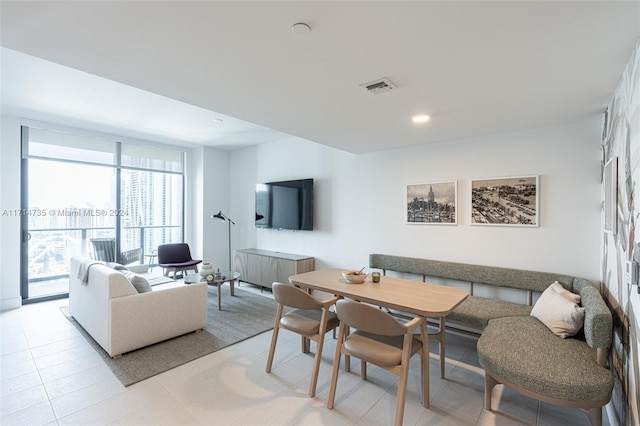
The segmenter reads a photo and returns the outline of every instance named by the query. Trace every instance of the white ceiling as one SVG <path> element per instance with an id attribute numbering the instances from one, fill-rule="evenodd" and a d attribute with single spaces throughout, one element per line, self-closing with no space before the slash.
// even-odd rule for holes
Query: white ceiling
<path id="1" fill-rule="evenodd" d="M 275 140 L 293 135 L 356 154 L 572 122 L 603 113 L 640 35 L 640 1 L 631 1 L 257 1 L 182 1 L 40 2 L 3 0 L 0 4 L 2 59 L 2 112 L 91 128 L 135 137 L 191 145 L 200 144 L 228 149 Z M 358 85 L 387 76 L 399 89 L 379 95 L 370 95 Z M 295 34 L 289 29 L 295 22 L 305 22 L 312 28 L 309 34 Z M 431 122 L 418 126 L 410 121 L 415 113 L 431 114 Z"/>

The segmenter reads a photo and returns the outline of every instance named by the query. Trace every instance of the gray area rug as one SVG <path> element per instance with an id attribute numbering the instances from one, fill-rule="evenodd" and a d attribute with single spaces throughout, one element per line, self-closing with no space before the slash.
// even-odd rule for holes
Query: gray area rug
<path id="1" fill-rule="evenodd" d="M 66 317 L 76 326 L 87 340 L 101 356 L 105 363 L 125 387 L 199 358 L 273 328 L 277 304 L 273 299 L 236 288 L 234 297 L 230 296 L 228 286 L 222 286 L 222 311 L 217 310 L 217 287 L 208 287 L 208 325 L 203 331 L 191 333 L 127 353 L 118 358 L 111 358 L 69 314 L 67 307 L 61 308 Z"/>

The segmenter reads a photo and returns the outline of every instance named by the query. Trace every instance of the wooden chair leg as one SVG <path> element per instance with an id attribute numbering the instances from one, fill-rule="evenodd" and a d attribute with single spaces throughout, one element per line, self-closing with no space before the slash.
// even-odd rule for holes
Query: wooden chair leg
<path id="1" fill-rule="evenodd" d="M 336 391 L 339 369 L 340 360 L 342 352 L 342 346 L 345 336 L 345 332 L 346 326 L 341 323 L 338 338 L 333 365 L 331 382 L 330 387 L 329 395 L 327 401 L 327 405 L 328 409 L 333 409 Z"/>
<path id="2" fill-rule="evenodd" d="M 400 370 L 400 380 L 398 385 L 395 422 L 395 426 L 402 426 L 406 396 L 407 382 L 408 382 L 409 366 L 411 355 L 411 351 L 413 336 L 407 333 L 404 337 L 403 349 Z"/>
<path id="3" fill-rule="evenodd" d="M 395 423 L 396 426 L 402 426 L 403 422 L 404 408 L 405 408 L 406 392 L 408 377 L 408 366 L 403 366 L 402 368 L 400 380 L 398 385 L 397 396 L 396 410 Z"/>
<path id="4" fill-rule="evenodd" d="M 445 334 L 446 326 L 445 317 L 440 317 L 440 336 L 439 340 L 440 360 L 440 375 L 441 379 L 445 379 L 445 361 L 446 357 L 445 352 Z"/>
<path id="5" fill-rule="evenodd" d="M 308 393 L 311 398 L 315 396 L 318 378 L 318 375 L 321 362 L 322 354 L 322 347 L 321 340 L 317 342 L 316 353 L 314 359 L 314 363 L 311 380 L 309 388 L 309 393 Z"/>
<path id="6" fill-rule="evenodd" d="M 583 410 L 587 416 L 592 426 L 602 426 L 602 406 L 597 408 L 585 409 Z"/>
<path id="7" fill-rule="evenodd" d="M 278 332 L 279 329 L 276 325 L 273 330 L 273 332 L 271 342 L 266 368 L 266 373 L 270 373 L 271 371 L 274 356 L 275 348 L 277 340 Z"/>
<path id="8" fill-rule="evenodd" d="M 280 320 L 283 312 L 283 305 L 279 304 L 277 309 L 272 336 L 267 362 L 266 369 L 266 373 L 270 373 L 271 371 L 275 350 L 276 345 L 278 336 Z"/>
<path id="9" fill-rule="evenodd" d="M 301 352 L 304 353 L 309 353 L 310 351 L 310 339 L 304 336 L 301 336 Z"/>
<path id="10" fill-rule="evenodd" d="M 430 393 L 429 382 L 430 378 L 429 365 L 429 344 L 426 326 L 426 319 L 420 326 L 420 331 L 422 344 L 421 359 L 420 358 L 421 366 L 421 375 L 422 403 L 424 408 L 429 408 L 430 404 Z"/>
<path id="11" fill-rule="evenodd" d="M 351 357 L 347 354 L 345 354 L 345 372 L 349 372 L 351 371 L 350 366 L 351 365 L 350 363 Z M 350 333 L 350 329 L 349 327 L 345 325 L 345 330 L 343 338 L 343 341 Z"/>
<path id="12" fill-rule="evenodd" d="M 322 355 L 324 340 L 328 321 L 329 311 L 328 309 L 323 309 L 321 319 L 321 323 L 316 343 L 316 351 L 311 381 L 309 391 L 309 397 L 314 397 L 316 391 L 318 376 Z"/>
<path id="13" fill-rule="evenodd" d="M 491 402 L 493 389 L 498 383 L 490 374 L 485 371 L 485 409 L 490 411 L 492 408 L 492 404 Z"/>

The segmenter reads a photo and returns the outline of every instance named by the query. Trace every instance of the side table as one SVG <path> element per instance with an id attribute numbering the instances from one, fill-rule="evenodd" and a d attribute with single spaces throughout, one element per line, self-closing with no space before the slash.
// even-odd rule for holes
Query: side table
<path id="1" fill-rule="evenodd" d="M 208 285 L 215 286 L 217 287 L 217 296 L 218 310 L 221 310 L 221 287 L 225 282 L 229 282 L 230 290 L 230 295 L 235 297 L 234 291 L 234 287 L 235 283 L 240 277 L 240 273 L 234 271 L 232 272 L 227 272 L 219 279 L 215 279 L 215 277 L 213 281 L 208 281 L 198 273 L 194 273 L 190 274 L 185 277 L 184 282 L 187 284 L 202 282 L 207 282 Z"/>
<path id="2" fill-rule="evenodd" d="M 143 255 L 146 258 L 148 258 L 148 262 L 149 270 L 150 272 L 152 270 L 152 266 L 156 257 L 157 257 L 157 250 L 153 250 L 152 253 Z"/>

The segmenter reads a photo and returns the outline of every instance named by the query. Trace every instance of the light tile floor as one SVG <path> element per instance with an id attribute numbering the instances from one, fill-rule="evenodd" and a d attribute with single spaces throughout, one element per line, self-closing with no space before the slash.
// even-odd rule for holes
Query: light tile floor
<path id="1" fill-rule="evenodd" d="M 260 425 L 365 425 L 392 424 L 394 419 L 397 377 L 372 365 L 366 381 L 359 379 L 357 360 L 352 361 L 352 373 L 340 373 L 334 410 L 326 408 L 335 342 L 328 334 L 315 398 L 308 398 L 307 393 L 313 354 L 301 354 L 299 336 L 281 331 L 271 375 L 264 371 L 271 333 L 267 332 L 126 388 L 120 383 L 60 310 L 69 301 L 63 300 L 27 305 L 19 309 L 0 313 L 1 413 L 0 424 L 5 425 Z M 499 385 L 493 393 L 497 411 L 483 410 L 484 379 L 482 370 L 478 364 L 475 339 L 448 333 L 446 379 L 440 380 L 436 344 L 432 343 L 430 369 L 431 408 L 425 410 L 420 403 L 419 384 L 419 363 L 413 361 L 404 417 L 406 425 L 587 425 L 586 417 L 578 410 L 562 408 L 532 400 Z M 604 424 L 608 425 L 605 412 Z"/>

